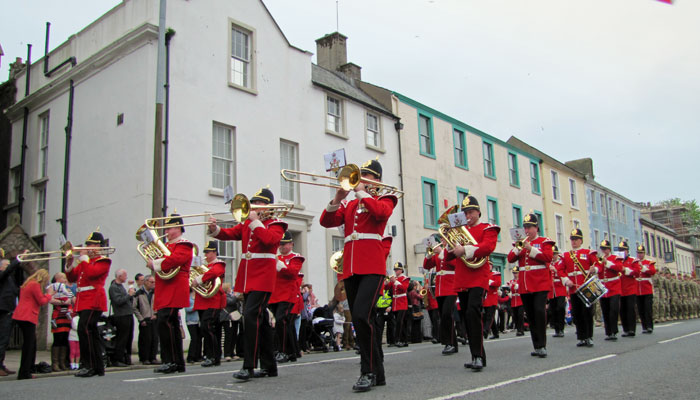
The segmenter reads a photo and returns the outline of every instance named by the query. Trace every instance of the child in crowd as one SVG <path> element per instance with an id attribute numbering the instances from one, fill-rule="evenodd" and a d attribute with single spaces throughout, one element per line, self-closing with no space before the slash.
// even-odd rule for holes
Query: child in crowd
<path id="1" fill-rule="evenodd" d="M 333 314 L 334 318 L 333 332 L 335 336 L 336 343 L 333 351 L 339 351 L 341 347 L 342 341 L 342 337 L 344 330 L 344 321 L 345 323 L 344 309 L 342 304 L 338 303 L 334 310 Z"/>
<path id="2" fill-rule="evenodd" d="M 80 350 L 79 343 L 78 334 L 77 330 L 79 321 L 79 317 L 77 314 L 72 317 L 71 322 L 71 329 L 68 336 L 70 355 L 70 370 L 78 370 L 80 365 Z"/>

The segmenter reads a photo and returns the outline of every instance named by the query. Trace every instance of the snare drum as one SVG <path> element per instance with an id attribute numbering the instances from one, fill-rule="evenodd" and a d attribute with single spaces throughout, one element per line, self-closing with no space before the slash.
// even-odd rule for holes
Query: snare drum
<path id="1" fill-rule="evenodd" d="M 575 293 L 584 303 L 589 308 L 597 301 L 601 298 L 607 293 L 608 289 L 604 285 L 597 276 L 593 276 L 587 280 Z"/>

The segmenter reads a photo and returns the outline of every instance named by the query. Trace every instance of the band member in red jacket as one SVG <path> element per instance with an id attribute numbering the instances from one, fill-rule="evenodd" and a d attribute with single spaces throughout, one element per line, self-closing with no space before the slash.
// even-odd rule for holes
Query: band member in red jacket
<path id="1" fill-rule="evenodd" d="M 101 341 L 97 328 L 98 319 L 107 309 L 107 297 L 104 287 L 111 265 L 110 259 L 93 250 L 84 250 L 78 259 L 79 263 L 73 267 L 73 255 L 69 256 L 66 260 L 66 276 L 70 282 L 77 282 L 77 291 L 75 309 L 79 316 L 78 333 L 82 368 L 74 375 L 78 377 L 91 377 L 96 375 L 104 376 L 104 368 Z M 85 241 L 85 248 L 103 247 L 105 243 L 104 236 L 99 232 L 92 232 Z"/>
<path id="2" fill-rule="evenodd" d="M 566 288 L 557 273 L 550 268 L 552 279 L 552 290 L 549 295 L 548 306 L 551 317 L 551 325 L 555 332 L 554 337 L 564 337 L 566 306 L 566 301 L 568 293 Z M 556 268 L 561 261 L 559 250 L 556 245 L 552 245 L 553 257 L 551 265 Z"/>
<path id="3" fill-rule="evenodd" d="M 303 256 L 293 251 L 293 240 L 290 232 L 286 231 L 280 242 L 278 260 L 276 266 L 277 274 L 275 287 L 269 301 L 271 311 L 275 317 L 276 323 L 275 327 L 276 339 L 275 343 L 276 355 L 276 362 L 281 363 L 297 360 L 296 347 L 293 343 L 296 339 L 292 310 L 297 300 L 300 285 L 298 283 L 299 273 L 305 260 Z"/>
<path id="4" fill-rule="evenodd" d="M 619 314 L 621 289 L 620 274 L 623 268 L 622 264 L 615 255 L 611 254 L 611 244 L 609 240 L 604 240 L 600 243 L 600 247 L 602 254 L 602 262 L 598 261 L 599 277 L 607 289 L 607 293 L 600 299 L 601 308 L 606 336 L 605 340 L 617 341 L 618 326 L 617 322 Z"/>
<path id="5" fill-rule="evenodd" d="M 203 250 L 206 266 L 209 270 L 205 273 L 197 276 L 193 281 L 192 286 L 195 290 L 195 300 L 193 310 L 198 311 L 201 330 L 204 341 L 204 353 L 206 360 L 200 365 L 203 367 L 208 367 L 220 365 L 221 355 L 221 337 L 219 333 L 221 329 L 221 324 L 219 320 L 220 310 L 226 306 L 226 295 L 221 287 L 210 297 L 205 297 L 200 294 L 198 290 L 204 290 L 204 284 L 209 283 L 213 286 L 217 278 L 223 283 L 224 280 L 226 265 L 224 261 L 218 259 L 218 242 L 209 240 Z"/>
<path id="6" fill-rule="evenodd" d="M 381 353 L 377 347 L 374 328 L 376 319 L 371 317 L 375 314 L 377 300 L 381 294 L 386 274 L 386 264 L 385 249 L 381 241 L 387 223 L 398 201 L 397 197 L 391 194 L 378 196 L 371 189 L 366 180 L 382 181 L 382 167 L 378 161 L 372 160 L 362 165 L 360 173 L 363 179 L 354 189 L 356 198 L 346 204 L 341 203 L 350 192 L 340 188 L 321 216 L 320 224 L 327 228 L 337 227 L 344 224 L 345 243 L 343 261 L 343 278 L 356 335 L 356 340 L 360 348 L 361 364 L 361 375 L 353 387 L 354 391 L 368 391 L 374 385 L 385 385 L 386 381 Z"/>
<path id="7" fill-rule="evenodd" d="M 403 263 L 397 261 L 394 265 L 394 274 L 386 285 L 385 290 L 388 290 L 389 286 L 392 288 L 393 301 L 392 302 L 392 310 L 394 317 L 395 324 L 394 335 L 394 342 L 396 347 L 408 347 L 408 342 L 406 335 L 406 325 L 408 322 L 406 316 L 408 312 L 408 304 L 407 293 L 410 279 L 404 275 Z"/>
<path id="8" fill-rule="evenodd" d="M 551 274 L 549 264 L 552 259 L 554 242 L 547 238 L 538 236 L 539 231 L 538 220 L 535 214 L 530 213 L 526 215 L 523 221 L 526 237 L 520 248 L 514 242 L 514 248 L 508 253 L 508 262 L 513 263 L 517 261 L 519 270 L 518 285 L 518 291 L 522 300 L 524 309 L 528 319 L 534 351 L 530 355 L 542 358 L 547 357 L 546 346 L 546 304 L 548 294 L 552 287 Z"/>
<path id="9" fill-rule="evenodd" d="M 454 289 L 455 265 L 456 259 L 447 260 L 446 242 L 441 237 L 441 244 L 433 249 L 433 256 L 424 258 L 424 269 L 436 268 L 435 289 L 440 317 L 439 339 L 444 346 L 442 353 L 444 355 L 450 355 L 458 352 L 458 343 L 455 330 L 454 314 L 457 297 L 457 293 Z"/>
<path id="10" fill-rule="evenodd" d="M 241 240 L 243 254 L 235 281 L 234 292 L 244 293 L 244 362 L 241 370 L 233 374 L 234 378 L 245 381 L 255 377 L 275 377 L 278 373 L 273 350 L 274 333 L 269 321 L 267 309 L 268 303 L 275 286 L 277 270 L 277 250 L 288 224 L 276 218 L 265 218 L 267 213 L 261 213 L 251 210 L 247 219 L 243 222 L 231 228 L 221 228 L 216 225 L 216 220 L 212 218 L 208 234 L 220 240 Z M 274 195 L 268 188 L 262 188 L 250 198 L 251 205 L 266 205 L 274 203 Z M 254 372 L 257 362 L 258 353 L 260 357 L 260 371 Z"/>
<path id="11" fill-rule="evenodd" d="M 488 288 L 486 296 L 483 302 L 484 309 L 483 322 L 483 328 L 484 330 L 483 335 L 485 340 L 488 336 L 490 330 L 492 333 L 491 339 L 495 339 L 499 338 L 498 328 L 494 318 L 498 305 L 499 289 L 501 285 L 501 273 L 497 270 L 492 270 L 488 283 Z"/>
<path id="12" fill-rule="evenodd" d="M 655 262 L 645 258 L 646 252 L 643 245 L 637 246 L 637 260 L 640 270 L 640 275 L 637 279 L 638 284 L 637 299 L 637 307 L 642 327 L 642 333 L 650 335 L 653 331 L 653 299 L 654 293 L 653 289 L 652 276 L 656 274 Z"/>
<path id="13" fill-rule="evenodd" d="M 629 249 L 628 245 L 625 241 L 621 241 L 618 245 L 618 250 L 623 252 L 622 263 L 621 286 L 620 317 L 623 330 L 622 337 L 634 337 L 636 333 L 636 313 L 635 309 L 638 286 L 637 279 L 641 273 L 641 268 L 638 261 L 629 256 Z"/>
<path id="14" fill-rule="evenodd" d="M 154 372 L 163 373 L 185 372 L 185 363 L 179 316 L 180 309 L 189 307 L 190 303 L 189 291 L 190 287 L 189 283 L 190 267 L 192 263 L 194 244 L 181 236 L 185 232 L 183 219 L 177 214 L 172 214 L 164 223 L 164 230 L 167 240 L 165 244 L 171 254 L 160 259 L 147 261 L 147 267 L 155 273 L 155 285 L 153 297 L 153 305 L 157 318 L 157 327 L 160 343 L 162 365 L 154 370 Z M 163 279 L 172 272 L 174 276 Z"/>
<path id="15" fill-rule="evenodd" d="M 519 267 L 515 266 L 512 271 L 514 278 L 508 282 L 511 294 L 511 301 L 512 323 L 516 331 L 516 336 L 524 336 L 524 309 L 519 289 Z"/>
<path id="16" fill-rule="evenodd" d="M 597 262 L 597 253 L 595 250 L 585 249 L 581 247 L 583 243 L 583 235 L 581 229 L 573 229 L 570 235 L 572 250 L 564 254 L 562 262 L 559 266 L 557 271 L 564 284 L 568 287 L 571 294 L 571 304 L 572 316 L 576 327 L 578 343 L 577 344 L 578 348 L 584 346 L 589 347 L 593 347 L 593 309 L 586 306 L 583 300 L 575 293 L 589 277 L 598 273 Z"/>
<path id="17" fill-rule="evenodd" d="M 464 213 L 467 221 L 465 227 L 477 243 L 464 246 L 457 244 L 448 251 L 448 260 L 455 259 L 455 271 L 454 288 L 458 295 L 467 327 L 467 333 L 472 361 L 464 364 L 465 368 L 470 368 L 477 373 L 486 366 L 486 357 L 483 345 L 483 329 L 481 317 L 483 306 L 483 300 L 488 287 L 488 283 L 492 266 L 488 257 L 495 249 L 500 227 L 487 223 L 478 223 L 481 216 L 480 207 L 476 198 L 468 194 L 462 202 L 460 210 Z M 485 262 L 480 266 L 466 264 L 464 260 L 471 262 L 485 257 Z"/>

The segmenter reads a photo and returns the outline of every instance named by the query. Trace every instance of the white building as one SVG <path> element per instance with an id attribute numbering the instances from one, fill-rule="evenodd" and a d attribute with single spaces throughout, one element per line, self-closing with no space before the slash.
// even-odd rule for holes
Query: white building
<path id="1" fill-rule="evenodd" d="M 326 174 L 322 155 L 344 147 L 349 162 L 360 163 L 378 156 L 384 167 L 385 181 L 398 186 L 399 162 L 395 117 L 388 110 L 357 89 L 347 75 L 312 65 L 312 54 L 290 44 L 261 0 L 213 0 L 204 2 L 167 2 L 166 27 L 175 31 L 169 42 L 169 92 L 168 115 L 167 166 L 164 171 L 168 213 L 190 214 L 224 210 L 223 188 L 228 185 L 248 195 L 269 184 L 277 202 L 294 201 L 295 208 L 286 219 L 296 240 L 295 250 L 307 256 L 303 271 L 322 303 L 332 297 L 335 277 L 329 273 L 328 258 L 337 245 L 337 230 L 325 230 L 317 222 L 331 195 L 331 189 L 287 183 L 280 178 L 280 169 L 289 168 Z M 125 0 L 50 53 L 49 70 L 73 56 L 77 64 L 67 64 L 48 77 L 43 74 L 43 58 L 31 65 L 28 96 L 24 95 L 26 72 L 17 76 L 18 102 L 7 111 L 12 123 L 11 188 L 17 188 L 12 210 L 21 211 L 23 228 L 46 249 L 57 249 L 61 226 L 63 199 L 67 197 L 67 238 L 78 244 L 97 226 L 117 249 L 113 257 L 113 269 L 126 268 L 130 277 L 147 271 L 136 249 L 135 231 L 152 213 L 154 161 L 155 100 L 159 5 L 157 0 Z M 232 282 L 240 252 L 239 245 L 228 244 L 220 254 L 229 262 L 225 281 Z M 397 211 L 388 224 L 388 231 L 397 233 L 392 252 L 403 255 L 403 231 L 399 225 L 402 218 Z M 71 81 L 74 87 L 72 138 L 68 157 L 65 132 Z M 207 239 L 203 227 L 188 227 L 185 236 L 201 247 Z M 342 62 L 341 70 L 359 76 L 359 67 Z M 67 193 L 63 191 L 66 160 L 70 161 Z M 50 263 L 50 273 L 61 270 L 58 262 Z M 26 139 L 26 153 L 22 153 L 23 135 Z M 328 61 L 319 54 L 319 63 Z"/>

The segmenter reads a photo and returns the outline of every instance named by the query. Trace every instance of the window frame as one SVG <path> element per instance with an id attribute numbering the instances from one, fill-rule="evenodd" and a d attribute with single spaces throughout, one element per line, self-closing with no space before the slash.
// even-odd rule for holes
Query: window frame
<path id="1" fill-rule="evenodd" d="M 37 180 L 49 177 L 48 176 L 48 159 L 49 147 L 50 125 L 50 110 L 47 110 L 38 116 L 39 121 L 38 150 L 39 155 L 37 161 L 38 161 L 37 172 Z"/>
<path id="2" fill-rule="evenodd" d="M 46 213 L 47 191 L 47 185 L 45 181 L 42 184 L 35 186 L 35 213 L 36 219 L 35 223 L 36 235 L 42 235 L 46 234 Z"/>
<path id="3" fill-rule="evenodd" d="M 533 213 L 537 216 L 538 220 L 538 224 L 539 234 L 540 236 L 544 236 L 544 221 L 543 212 L 535 210 L 533 210 Z"/>
<path id="4" fill-rule="evenodd" d="M 497 178 L 496 172 L 495 153 L 495 147 L 493 142 L 483 139 L 482 140 L 482 154 L 483 160 L 484 176 L 488 178 L 496 180 Z M 491 170 L 491 174 L 488 173 L 486 166 L 487 161 L 486 156 L 486 151 L 487 147 L 489 149 L 488 154 L 490 158 Z"/>
<path id="5" fill-rule="evenodd" d="M 594 229 L 594 237 L 595 245 L 594 243 L 595 249 L 598 249 L 600 245 L 601 242 L 600 237 L 600 232 L 598 229 Z"/>
<path id="6" fill-rule="evenodd" d="M 325 118 L 324 127 L 325 133 L 345 139 L 350 139 L 347 135 L 345 112 L 345 107 L 344 100 L 340 97 L 335 96 L 325 92 L 325 98 L 324 105 L 325 109 L 324 120 Z M 332 115 L 340 120 L 338 127 L 341 130 L 338 132 L 328 129 L 329 115 Z M 329 100 L 337 101 L 339 109 L 339 115 L 330 114 L 329 109 Z"/>
<path id="7" fill-rule="evenodd" d="M 577 182 L 576 180 L 572 178 L 568 178 L 569 184 L 570 195 L 570 199 L 571 207 L 578 210 L 579 209 L 578 194 L 576 186 Z"/>
<path id="8" fill-rule="evenodd" d="M 601 192 L 600 195 L 600 212 L 602 216 L 607 216 L 607 206 L 604 193 Z"/>
<path id="9" fill-rule="evenodd" d="M 212 162 L 211 179 L 210 185 L 213 192 L 222 193 L 226 186 L 230 185 L 235 188 L 236 186 L 235 172 L 236 150 L 236 139 L 235 128 L 231 126 L 213 121 L 212 124 L 212 145 L 211 154 Z M 226 130 L 230 133 L 231 157 L 233 157 L 229 160 L 214 154 L 215 138 L 214 139 L 215 129 L 218 127 Z M 227 184 L 225 181 L 225 174 L 224 177 L 224 182 L 223 187 L 216 187 L 214 180 L 214 159 L 229 163 L 230 182 Z"/>
<path id="10" fill-rule="evenodd" d="M 595 196 L 596 196 L 596 194 L 595 190 L 591 189 L 588 190 L 591 198 L 590 207 L 591 205 L 591 212 L 593 213 L 597 213 L 597 209 L 596 204 L 597 204 Z"/>
<path id="11" fill-rule="evenodd" d="M 559 179 L 559 172 L 553 169 L 550 169 L 550 176 L 552 192 L 552 201 L 562 205 L 561 195 L 561 191 Z"/>
<path id="12" fill-rule="evenodd" d="M 513 223 L 515 227 L 523 227 L 523 219 L 522 206 L 512 203 L 512 209 Z M 519 220 L 516 220 L 516 212 L 517 210 Z"/>
<path id="13" fill-rule="evenodd" d="M 469 190 L 461 187 L 457 186 L 457 205 L 461 207 L 461 203 L 463 199 L 460 195 L 464 195 L 464 197 L 468 196 L 469 194 Z"/>
<path id="14" fill-rule="evenodd" d="M 383 153 L 385 153 L 383 134 L 381 116 L 380 114 L 365 110 L 365 147 Z M 377 144 L 376 146 L 372 144 L 368 143 L 368 135 L 370 131 L 369 126 L 370 116 L 375 117 L 377 125 L 375 134 L 377 139 Z"/>
<path id="15" fill-rule="evenodd" d="M 19 204 L 20 197 L 21 170 L 21 165 L 20 165 L 10 168 L 9 174 L 8 191 L 7 206 L 10 207 Z"/>
<path id="16" fill-rule="evenodd" d="M 530 161 L 530 175 L 531 184 L 532 188 L 531 189 L 533 194 L 541 195 L 541 186 L 539 170 L 539 164 L 532 161 Z M 533 187 L 536 182 L 537 188 Z M 534 177 L 533 175 L 533 170 L 535 175 Z"/>
<path id="17" fill-rule="evenodd" d="M 494 225 L 500 226 L 500 221 L 499 210 L 498 199 L 494 197 L 488 196 L 486 196 L 487 214 L 487 221 L 490 225 L 491 219 L 489 215 L 490 213 L 490 208 L 489 206 L 490 202 L 494 202 L 495 220 L 494 218 L 495 223 Z M 500 242 L 501 240 L 501 236 L 499 232 L 498 237 L 498 241 Z"/>
<path id="18" fill-rule="evenodd" d="M 299 170 L 299 164 L 300 160 L 299 151 L 299 144 L 295 142 L 282 138 L 279 139 L 280 146 L 280 169 L 286 169 Z M 289 182 L 280 177 L 280 199 L 293 202 L 296 206 L 300 204 L 300 184 L 297 182 Z M 292 167 L 283 165 L 283 159 L 282 148 L 285 144 L 293 148 L 294 158 Z M 283 194 L 286 185 L 291 185 L 294 199 L 286 198 Z"/>
<path id="19" fill-rule="evenodd" d="M 421 184 L 423 216 L 424 228 L 438 230 L 439 209 L 439 205 L 438 201 L 439 197 L 438 190 L 438 185 L 436 180 L 425 177 L 421 177 Z M 434 223 L 430 223 L 434 221 L 428 221 L 426 213 L 426 208 L 427 206 L 426 201 L 425 184 L 427 183 L 433 185 L 434 190 L 434 194 L 432 199 L 434 203 L 435 212 L 435 216 Z"/>
<path id="20" fill-rule="evenodd" d="M 425 156 L 429 158 L 436 159 L 434 135 L 433 116 L 424 112 L 418 112 L 418 124 L 419 154 Z M 421 123 L 423 117 L 427 120 L 427 137 L 430 147 L 427 152 L 423 148 L 423 139 L 426 135 L 421 134 Z"/>
<path id="21" fill-rule="evenodd" d="M 234 19 L 228 17 L 228 38 L 227 61 L 228 67 L 227 76 L 228 86 L 237 89 L 256 95 L 258 94 L 257 90 L 256 45 L 256 30 L 252 27 Z M 232 71 L 234 58 L 239 59 L 233 55 L 233 33 L 234 29 L 247 35 L 248 39 L 248 59 L 247 63 L 248 69 L 247 73 L 248 81 L 244 86 L 234 82 Z M 246 61 L 241 59 L 242 62 Z"/>
<path id="22" fill-rule="evenodd" d="M 555 225 L 554 223 L 556 242 L 557 242 L 561 252 L 565 251 L 566 247 L 565 229 L 564 222 L 564 218 L 562 214 L 555 213 Z M 561 226 L 559 226 L 559 222 L 561 222 Z"/>
<path id="23" fill-rule="evenodd" d="M 453 145 L 453 150 L 455 166 L 465 170 L 469 170 L 468 164 L 467 143 L 466 137 L 467 135 L 466 131 L 455 126 L 452 127 Z M 457 140 L 456 135 L 458 133 L 460 134 L 460 138 L 459 143 L 462 146 L 461 150 L 463 157 L 463 162 L 459 159 L 458 154 Z"/>
<path id="24" fill-rule="evenodd" d="M 511 186 L 518 188 L 520 188 L 519 172 L 518 161 L 517 153 L 508 150 L 507 157 L 508 166 L 509 174 L 509 181 Z M 511 156 L 513 161 L 513 169 L 511 169 Z M 513 172 L 515 175 L 515 182 L 513 182 Z"/>

